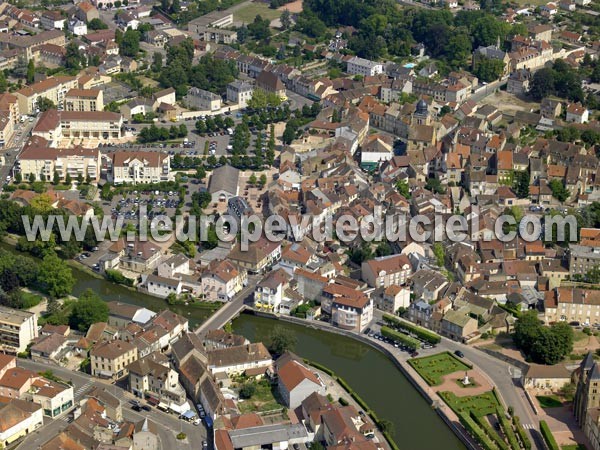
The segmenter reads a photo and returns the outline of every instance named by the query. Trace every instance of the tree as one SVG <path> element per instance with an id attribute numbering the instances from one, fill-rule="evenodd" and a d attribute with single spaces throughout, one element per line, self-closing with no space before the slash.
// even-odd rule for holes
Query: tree
<path id="1" fill-rule="evenodd" d="M 54 172 L 53 179 L 53 183 L 54 185 L 58 185 L 60 182 L 60 177 L 58 171 L 55 170 Z"/>
<path id="2" fill-rule="evenodd" d="M 36 103 L 38 109 L 42 112 L 46 111 L 50 109 L 56 109 L 56 106 L 52 100 L 48 98 L 39 96 Z"/>
<path id="3" fill-rule="evenodd" d="M 289 10 L 288 9 L 284 9 L 280 17 L 280 21 L 283 29 L 286 30 L 290 28 L 291 24 L 291 15 Z"/>
<path id="4" fill-rule="evenodd" d="M 151 67 L 153 72 L 160 72 L 162 68 L 163 64 L 163 58 L 162 54 L 158 52 L 154 52 L 153 57 L 152 65 Z"/>
<path id="5" fill-rule="evenodd" d="M 537 312 L 532 310 L 521 315 L 515 324 L 515 331 L 513 335 L 513 339 L 515 343 L 533 362 L 541 364 L 556 364 L 570 354 L 573 348 L 573 330 L 566 322 L 559 322 L 554 324 L 549 327 L 544 326 L 537 317 Z"/>
<path id="6" fill-rule="evenodd" d="M 88 289 L 82 293 L 78 300 L 74 305 L 69 320 L 69 324 L 71 328 L 78 329 L 79 331 L 86 332 L 92 324 L 100 322 L 106 322 L 109 314 L 109 309 L 107 305 L 95 292 L 90 289 Z"/>
<path id="7" fill-rule="evenodd" d="M 565 188 L 564 182 L 558 179 L 552 179 L 548 185 L 552 192 L 553 197 L 562 202 L 566 201 L 570 195 L 569 191 Z"/>
<path id="8" fill-rule="evenodd" d="M 34 183 L 36 180 L 36 175 L 32 172 L 31 174 L 30 172 L 28 179 L 29 183 Z"/>
<path id="9" fill-rule="evenodd" d="M 171 6 L 171 12 L 176 14 L 180 12 L 181 10 L 180 0 L 173 0 Z"/>
<path id="10" fill-rule="evenodd" d="M 72 183 L 72 179 L 70 174 L 68 172 L 65 177 L 64 185 L 70 186 Z"/>
<path id="11" fill-rule="evenodd" d="M 445 193 L 445 189 L 443 185 L 441 183 L 439 179 L 433 178 L 429 178 L 427 181 L 425 188 L 435 193 L 439 194 L 443 194 Z"/>
<path id="12" fill-rule="evenodd" d="M 259 15 L 257 15 L 252 23 L 248 25 L 248 32 L 254 39 L 259 40 L 264 40 L 270 37 L 271 33 L 270 26 L 270 22 L 268 19 L 264 19 Z"/>
<path id="13" fill-rule="evenodd" d="M 504 63 L 502 60 L 483 57 L 478 59 L 474 67 L 473 72 L 479 79 L 485 82 L 490 82 L 499 79 L 502 75 L 504 71 Z"/>
<path id="14" fill-rule="evenodd" d="M 87 27 L 92 30 L 99 30 L 108 29 L 108 25 L 106 24 L 98 18 L 95 18 L 88 22 Z"/>
<path id="15" fill-rule="evenodd" d="M 3 71 L 0 71 L 0 93 L 5 93 L 8 87 L 8 83 L 5 75 Z"/>
<path id="16" fill-rule="evenodd" d="M 253 186 L 256 185 L 257 181 L 257 178 L 255 174 L 253 172 L 249 178 L 248 183 Z"/>
<path id="17" fill-rule="evenodd" d="M 445 263 L 445 251 L 443 245 L 439 242 L 435 242 L 433 246 L 433 252 L 436 258 L 436 262 L 439 267 L 444 267 Z"/>
<path id="18" fill-rule="evenodd" d="M 398 193 L 407 199 L 410 199 L 410 191 L 408 183 L 406 180 L 401 179 L 397 181 L 395 186 Z"/>
<path id="19" fill-rule="evenodd" d="M 390 244 L 386 241 L 381 241 L 376 248 L 375 253 L 377 257 L 387 256 L 391 254 L 393 250 Z"/>
<path id="20" fill-rule="evenodd" d="M 27 81 L 28 85 L 34 82 L 35 76 L 35 67 L 33 58 L 28 61 L 26 76 Z"/>
<path id="21" fill-rule="evenodd" d="M 275 326 L 269 336 L 268 341 L 268 350 L 277 355 L 280 355 L 287 351 L 293 350 L 297 342 L 297 338 L 296 337 L 291 330 L 288 329 L 281 326 Z"/>
<path id="22" fill-rule="evenodd" d="M 134 57 L 139 53 L 140 38 L 141 36 L 140 32 L 132 29 L 127 29 L 123 35 L 121 40 L 120 47 L 120 53 L 125 56 Z"/>
<path id="23" fill-rule="evenodd" d="M 239 394 L 240 398 L 245 399 L 249 399 L 254 395 L 256 391 L 256 387 L 254 383 L 248 382 L 244 384 L 243 384 L 239 391 Z"/>
<path id="24" fill-rule="evenodd" d="M 535 72 L 531 85 L 530 92 L 531 96 L 538 101 L 542 99 L 555 91 L 555 77 L 553 69 L 549 68 L 543 68 Z"/>
<path id="25" fill-rule="evenodd" d="M 70 269 L 67 265 L 64 260 L 60 259 L 56 254 L 50 253 L 44 257 L 39 267 L 38 281 L 49 295 L 54 298 L 61 298 L 71 293 L 75 280 Z"/>
<path id="26" fill-rule="evenodd" d="M 267 178 L 266 174 L 262 173 L 259 179 L 259 184 L 262 189 L 266 184 L 267 182 Z"/>
<path id="27" fill-rule="evenodd" d="M 529 197 L 530 173 L 526 170 L 524 171 L 519 171 L 515 173 L 514 180 L 514 189 L 516 194 L 518 198 L 524 199 Z"/>

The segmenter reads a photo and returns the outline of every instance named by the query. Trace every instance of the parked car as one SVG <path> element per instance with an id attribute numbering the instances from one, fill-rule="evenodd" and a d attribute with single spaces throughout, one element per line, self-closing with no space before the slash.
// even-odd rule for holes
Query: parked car
<path id="1" fill-rule="evenodd" d="M 458 350 L 457 350 L 453 353 L 460 358 L 464 358 L 464 353 L 462 351 Z"/>

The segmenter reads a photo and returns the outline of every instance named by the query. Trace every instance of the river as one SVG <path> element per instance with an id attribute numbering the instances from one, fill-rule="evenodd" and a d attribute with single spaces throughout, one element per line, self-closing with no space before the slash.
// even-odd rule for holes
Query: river
<path id="1" fill-rule="evenodd" d="M 391 361 L 382 353 L 363 343 L 344 336 L 271 319 L 243 314 L 233 322 L 234 332 L 243 335 L 252 341 L 266 341 L 274 325 L 281 325 L 292 331 L 298 340 L 294 350 L 298 355 L 326 366 L 348 382 L 351 387 L 368 403 L 380 419 L 387 419 L 393 423 L 393 434 L 396 443 L 401 450 L 462 449 L 466 448 L 463 444 Z"/>
<path id="2" fill-rule="evenodd" d="M 395 441 L 401 450 L 465 449 L 463 444 L 389 359 L 380 352 L 365 344 L 343 336 L 293 324 L 277 322 L 271 319 L 244 314 L 234 321 L 234 331 L 253 341 L 266 341 L 274 325 L 281 324 L 294 332 L 298 342 L 294 351 L 303 357 L 324 365 L 346 380 L 350 385 L 369 405 L 381 419 L 392 421 Z M 208 309 L 182 305 L 168 305 L 165 301 L 98 278 L 83 270 L 72 267 L 73 276 L 76 280 L 72 295 L 78 296 L 87 289 L 91 289 L 106 301 L 115 300 L 146 307 L 155 311 L 170 309 L 188 318 L 192 329 L 212 314 Z M 0 247 L 19 254 L 14 246 L 0 242 Z"/>

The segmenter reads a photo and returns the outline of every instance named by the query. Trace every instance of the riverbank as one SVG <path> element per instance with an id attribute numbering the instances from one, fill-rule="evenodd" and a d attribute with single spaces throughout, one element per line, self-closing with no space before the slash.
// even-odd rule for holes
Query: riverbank
<path id="1" fill-rule="evenodd" d="M 275 321 L 271 315 L 260 315 L 244 314 L 233 322 L 234 332 L 241 334 L 253 341 L 266 341 L 274 325 L 282 324 L 297 337 L 296 352 L 305 358 L 331 370 L 347 384 L 351 391 L 355 392 L 374 413 L 377 421 L 388 421 L 392 424 L 390 436 L 400 450 L 428 450 L 432 448 L 457 449 L 474 448 L 471 442 L 467 445 L 459 438 L 452 421 L 446 422 L 445 417 L 440 414 L 438 405 L 433 402 L 433 397 L 428 397 L 426 388 L 422 392 L 414 383 L 418 374 L 405 374 L 402 366 L 385 351 L 369 342 L 320 322 L 306 322 L 300 319 L 286 317 Z"/>

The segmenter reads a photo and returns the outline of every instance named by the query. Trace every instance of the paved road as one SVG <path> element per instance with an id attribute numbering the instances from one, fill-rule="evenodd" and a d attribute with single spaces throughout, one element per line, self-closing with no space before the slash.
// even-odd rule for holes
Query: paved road
<path id="1" fill-rule="evenodd" d="M 18 359 L 18 366 L 38 372 L 50 369 L 57 376 L 65 380 L 69 380 L 73 383 L 75 400 L 75 405 L 82 399 L 87 391 L 95 386 L 105 388 L 122 401 L 124 419 L 136 422 L 147 417 L 159 425 L 159 435 L 163 450 L 178 449 L 194 449 L 199 448 L 202 441 L 207 439 L 207 432 L 204 425 L 195 426 L 178 419 L 175 415 L 162 412 L 154 408 L 149 412 L 136 412 L 132 410 L 127 402 L 135 396 L 117 386 L 106 383 L 81 372 L 75 372 L 65 368 L 35 362 L 28 360 Z M 33 433 L 29 434 L 19 447 L 27 449 L 34 449 L 49 440 L 68 425 L 66 416 L 54 420 L 45 418 L 44 426 Z M 174 436 L 182 430 L 188 436 L 187 442 L 178 441 Z"/>
<path id="2" fill-rule="evenodd" d="M 0 182 L 3 183 L 8 175 L 13 175 L 12 170 L 17 158 L 21 151 L 24 144 L 27 141 L 29 134 L 37 121 L 32 122 L 26 121 L 25 123 L 16 125 L 15 128 L 15 133 L 9 146 L 1 150 L 1 154 L 5 157 L 5 164 L 0 167 Z M 21 135 L 17 135 L 20 131 Z"/>
<path id="3" fill-rule="evenodd" d="M 200 336 L 210 330 L 220 329 L 243 310 L 246 303 L 252 302 L 253 293 L 258 282 L 262 277 L 259 275 L 248 275 L 248 285 L 237 294 L 233 299 L 220 309 L 207 320 L 200 325 L 195 332 Z"/>

